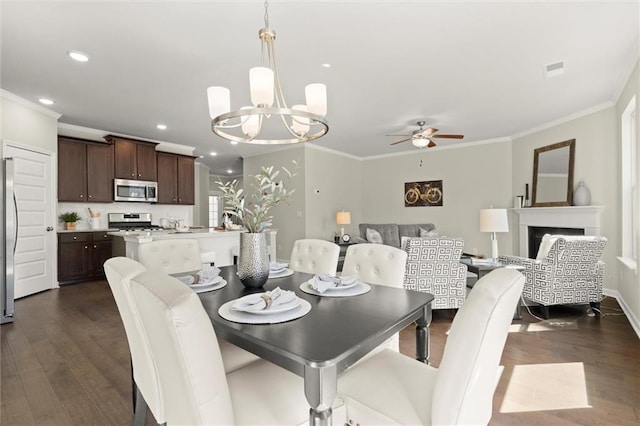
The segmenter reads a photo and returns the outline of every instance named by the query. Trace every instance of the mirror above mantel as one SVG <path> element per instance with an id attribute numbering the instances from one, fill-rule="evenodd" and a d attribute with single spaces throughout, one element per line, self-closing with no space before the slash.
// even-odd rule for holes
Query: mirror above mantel
<path id="1" fill-rule="evenodd" d="M 534 149 L 533 187 L 532 196 L 532 207 L 568 206 L 572 206 L 574 164 L 575 150 L 575 139 L 571 139 L 566 141 Z"/>

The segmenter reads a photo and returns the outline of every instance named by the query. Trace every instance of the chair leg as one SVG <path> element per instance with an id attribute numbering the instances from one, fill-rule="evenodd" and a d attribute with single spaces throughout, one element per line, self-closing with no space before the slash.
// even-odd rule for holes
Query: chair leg
<path id="1" fill-rule="evenodd" d="M 136 401 L 134 415 L 134 423 L 133 421 L 134 426 L 144 426 L 146 421 L 147 405 L 144 399 L 137 386 L 134 384 L 136 391 Z"/>
<path id="2" fill-rule="evenodd" d="M 540 306 L 541 310 L 543 319 L 549 319 L 549 306 L 541 305 Z"/>
<path id="3" fill-rule="evenodd" d="M 590 302 L 590 306 L 592 310 L 596 316 L 600 316 L 601 315 L 600 306 L 600 302 Z"/>

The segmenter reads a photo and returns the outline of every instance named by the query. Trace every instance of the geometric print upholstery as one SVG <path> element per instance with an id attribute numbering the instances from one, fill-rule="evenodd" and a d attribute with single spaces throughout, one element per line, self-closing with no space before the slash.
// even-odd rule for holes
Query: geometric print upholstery
<path id="1" fill-rule="evenodd" d="M 461 307 L 465 299 L 466 293 L 467 267 L 459 261 L 464 247 L 464 240 L 459 238 L 445 237 L 428 237 L 424 238 L 407 238 L 405 249 L 408 254 L 404 283 L 406 289 L 430 293 L 434 295 L 434 299 L 431 305 L 432 309 L 456 309 Z"/>
<path id="2" fill-rule="evenodd" d="M 602 290 L 605 264 L 600 259 L 607 242 L 606 237 L 568 237 L 558 236 L 545 258 L 541 260 L 529 259 L 516 256 L 499 256 L 501 263 L 523 266 L 526 280 L 523 292 L 525 298 L 545 306 L 568 304 L 574 304 L 599 303 L 602 299 Z"/>

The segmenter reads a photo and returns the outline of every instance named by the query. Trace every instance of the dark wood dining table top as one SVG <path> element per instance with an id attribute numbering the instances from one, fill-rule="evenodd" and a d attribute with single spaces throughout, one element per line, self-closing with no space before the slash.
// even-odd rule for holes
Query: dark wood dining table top
<path id="1" fill-rule="evenodd" d="M 246 289 L 237 276 L 235 266 L 221 267 L 221 276 L 229 283 L 221 289 L 198 294 L 218 336 L 282 367 L 302 376 L 306 367 L 321 368 L 336 366 L 338 374 L 390 337 L 415 321 L 424 317 L 427 307 L 434 298 L 431 294 L 379 285 L 371 285 L 371 291 L 361 295 L 345 297 L 325 297 L 309 294 L 300 290 L 300 285 L 312 278 L 312 274 L 296 272 L 288 277 L 269 279 L 262 289 L 254 290 Z M 311 303 L 311 311 L 303 317 L 283 323 L 269 324 L 248 324 L 231 322 L 218 315 L 218 308 L 225 303 L 249 294 L 272 290 L 277 287 L 295 292 L 297 296 Z"/>

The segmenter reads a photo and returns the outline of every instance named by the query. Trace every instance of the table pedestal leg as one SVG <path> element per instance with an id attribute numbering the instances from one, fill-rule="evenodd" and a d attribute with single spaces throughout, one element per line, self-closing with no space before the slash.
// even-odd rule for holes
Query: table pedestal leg
<path id="1" fill-rule="evenodd" d="M 310 406 L 309 424 L 312 426 L 327 426 L 332 424 L 332 405 L 337 392 L 337 370 L 336 366 L 321 368 L 312 368 L 305 365 L 304 378 L 305 395 Z"/>
<path id="2" fill-rule="evenodd" d="M 429 328 L 432 318 L 432 309 L 429 303 L 424 309 L 424 312 L 422 317 L 416 321 L 416 359 L 422 363 L 429 364 L 430 349 L 429 334 Z"/>

